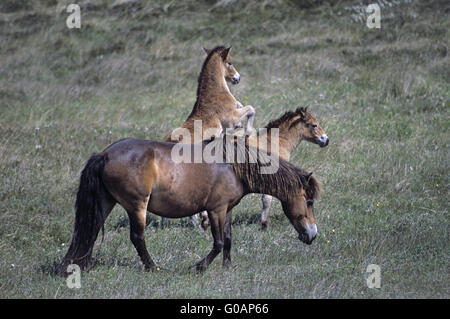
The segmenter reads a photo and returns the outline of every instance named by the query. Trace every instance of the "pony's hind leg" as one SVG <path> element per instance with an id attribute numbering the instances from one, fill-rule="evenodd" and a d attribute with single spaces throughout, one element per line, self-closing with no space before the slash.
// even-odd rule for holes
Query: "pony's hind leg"
<path id="1" fill-rule="evenodd" d="M 261 213 L 261 229 L 263 230 L 267 230 L 269 221 L 268 220 L 271 204 L 273 197 L 265 194 L 265 195 L 262 196 L 262 203 L 263 205 Z"/>
<path id="2" fill-rule="evenodd" d="M 226 218 L 227 212 L 227 207 L 222 207 L 210 212 L 208 211 L 209 220 L 211 225 L 211 230 L 214 241 L 212 249 L 207 256 L 195 264 L 197 272 L 201 272 L 207 269 L 207 268 L 215 258 L 222 250 L 224 246 L 224 226 Z"/>
<path id="3" fill-rule="evenodd" d="M 201 223 L 200 228 L 201 226 L 202 231 L 206 231 L 210 223 L 209 222 L 208 215 L 207 211 L 203 211 L 200 213 L 199 214 L 202 220 Z"/>
<path id="4" fill-rule="evenodd" d="M 147 208 L 146 204 L 138 208 L 133 210 L 127 210 L 128 215 L 130 220 L 130 239 L 135 247 L 140 258 L 143 263 L 146 270 L 152 270 L 156 268 L 156 266 L 149 254 L 146 247 L 145 241 L 145 237 L 146 215 Z"/>
<path id="5" fill-rule="evenodd" d="M 161 221 L 160 225 L 161 229 L 166 228 L 168 227 L 169 223 L 169 219 L 164 217 L 161 217 L 160 221 Z"/>
<path id="6" fill-rule="evenodd" d="M 224 227 L 224 236 L 223 257 L 223 266 L 228 268 L 231 267 L 231 255 L 232 235 L 231 230 L 232 218 L 232 214 L 231 210 L 226 213 L 227 214 Z"/>

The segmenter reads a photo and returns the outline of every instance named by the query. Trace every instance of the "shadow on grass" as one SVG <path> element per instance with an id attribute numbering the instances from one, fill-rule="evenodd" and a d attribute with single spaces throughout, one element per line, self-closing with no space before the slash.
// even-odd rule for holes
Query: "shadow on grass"
<path id="1" fill-rule="evenodd" d="M 50 261 L 52 260 L 49 260 L 39 266 L 39 269 L 41 273 L 48 275 L 52 276 L 50 277 L 55 277 L 60 276 L 59 270 L 60 260 L 56 260 Z"/>
<path id="2" fill-rule="evenodd" d="M 136 265 L 134 259 L 128 258 L 124 258 L 118 259 L 117 256 L 109 255 L 106 253 L 99 252 L 97 255 L 92 258 L 92 267 L 88 270 L 82 270 L 82 272 L 89 272 L 101 268 L 105 268 L 109 269 L 114 267 L 127 268 L 134 271 L 140 268 L 142 268 L 142 271 L 145 271 L 143 267 L 140 267 L 142 265 Z M 61 260 L 49 260 L 39 266 L 38 267 L 40 272 L 44 274 L 49 275 L 52 277 L 66 277 L 60 273 L 60 264 Z"/>
<path id="3" fill-rule="evenodd" d="M 258 224 L 262 221 L 261 220 L 260 214 L 234 214 L 233 217 L 232 225 L 237 226 L 245 225 Z"/>
<path id="4" fill-rule="evenodd" d="M 151 227 L 157 229 L 162 229 L 176 227 L 197 229 L 199 225 L 195 225 L 188 219 L 190 218 L 171 219 L 168 220 L 167 224 L 162 224 L 160 217 L 149 213 L 148 212 L 146 220 L 146 228 Z M 237 226 L 243 225 L 260 224 L 260 217 L 259 213 L 251 214 L 245 214 L 233 214 L 233 220 L 232 225 Z M 122 228 L 129 228 L 129 221 L 128 217 L 121 217 L 113 226 L 114 231 L 118 231 Z"/>

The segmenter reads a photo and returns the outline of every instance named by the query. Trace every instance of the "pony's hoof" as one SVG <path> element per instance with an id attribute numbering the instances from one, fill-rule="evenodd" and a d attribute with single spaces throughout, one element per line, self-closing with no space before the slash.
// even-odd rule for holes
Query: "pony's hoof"
<path id="1" fill-rule="evenodd" d="M 203 273 L 207 268 L 207 267 L 203 262 L 199 262 L 190 267 L 190 269 L 196 270 L 195 271 L 195 273 L 198 274 Z"/>
<path id="2" fill-rule="evenodd" d="M 229 259 L 223 261 L 223 267 L 227 269 L 231 269 L 233 265 L 232 264 L 231 260 L 227 260 Z"/>
<path id="3" fill-rule="evenodd" d="M 204 266 L 197 266 L 196 268 L 196 272 L 197 274 L 201 274 L 205 272 L 206 271 L 206 267 Z"/>
<path id="4" fill-rule="evenodd" d="M 144 267 L 144 271 L 149 272 L 153 272 L 160 271 L 161 269 L 161 268 L 155 265 L 145 265 Z"/>
<path id="5" fill-rule="evenodd" d="M 240 122 L 239 122 L 234 125 L 234 129 L 238 130 L 239 129 L 243 129 L 243 124 Z"/>
<path id="6" fill-rule="evenodd" d="M 262 222 L 261 225 L 261 231 L 267 231 L 268 229 L 268 223 L 266 222 Z"/>

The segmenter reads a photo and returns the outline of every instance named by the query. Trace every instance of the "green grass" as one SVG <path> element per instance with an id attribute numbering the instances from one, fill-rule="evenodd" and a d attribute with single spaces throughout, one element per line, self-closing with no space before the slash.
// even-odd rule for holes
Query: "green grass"
<path id="1" fill-rule="evenodd" d="M 440 298 L 449 298 L 449 186 L 450 86 L 448 49 L 450 22 L 446 14 L 450 8 L 446 1 L 399 1 L 382 8 L 381 30 L 370 30 L 358 18 L 360 1 L 332 1 L 333 5 L 311 1 L 281 1 L 265 3 L 238 1 L 211 9 L 215 1 L 152 2 L 115 6 L 109 1 L 83 1 L 81 31 L 65 27 L 67 1 L 6 1 L 0 7 L 0 298 Z M 183 221 L 173 221 L 168 229 L 155 228 L 158 218 L 152 216 L 146 235 L 150 254 L 163 270 L 152 273 L 145 273 L 130 239 L 125 211 L 117 206 L 106 222 L 104 243 L 97 242 L 94 252 L 95 268 L 82 275 L 82 289 L 68 289 L 64 279 L 51 273 L 66 251 L 74 225 L 73 207 L 80 172 L 88 157 L 118 139 L 129 136 L 159 140 L 184 121 L 194 105 L 197 79 L 204 57 L 202 46 L 211 47 L 220 44 L 232 44 L 232 60 L 242 77 L 240 85 L 230 87 L 237 99 L 256 108 L 256 128 L 292 109 L 308 105 L 330 137 L 330 145 L 323 149 L 303 142 L 291 158 L 293 163 L 314 173 L 323 185 L 323 196 L 314 204 L 319 236 L 310 247 L 298 241 L 278 202 L 272 206 L 269 232 L 259 231 L 260 195 L 248 195 L 234 210 L 232 270 L 223 269 L 220 255 L 204 275 L 196 276 L 188 268 L 207 253 L 213 243 Z M 368 289 L 366 267 L 373 262 L 381 267 L 381 289 Z"/>

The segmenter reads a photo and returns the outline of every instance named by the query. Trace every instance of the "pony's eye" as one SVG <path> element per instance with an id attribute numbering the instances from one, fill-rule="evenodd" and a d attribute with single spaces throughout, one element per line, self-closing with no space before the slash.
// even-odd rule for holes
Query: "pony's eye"
<path id="1" fill-rule="evenodd" d="M 314 201 L 312 200 L 306 200 L 306 204 L 308 208 L 312 207 L 314 203 Z"/>
<path id="2" fill-rule="evenodd" d="M 318 127 L 317 126 L 316 124 L 311 124 L 310 127 L 314 129 Z"/>
<path id="3" fill-rule="evenodd" d="M 231 62 L 227 62 L 226 65 L 229 67 L 231 67 L 232 63 Z"/>

